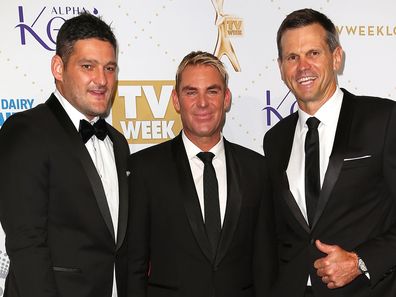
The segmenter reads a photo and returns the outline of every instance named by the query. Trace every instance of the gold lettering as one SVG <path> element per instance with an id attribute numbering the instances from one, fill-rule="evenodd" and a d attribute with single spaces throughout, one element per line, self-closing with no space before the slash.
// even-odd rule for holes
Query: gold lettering
<path id="1" fill-rule="evenodd" d="M 241 32 L 242 22 L 243 21 L 234 21 L 234 25 L 236 30 L 239 32 Z"/>
<path id="2" fill-rule="evenodd" d="M 348 26 L 346 27 L 348 35 L 351 35 L 351 32 L 353 36 L 354 35 L 356 34 L 357 26 Z"/>
<path id="3" fill-rule="evenodd" d="M 352 35 L 367 36 L 396 36 L 396 26 L 384 25 L 350 25 L 346 26 L 336 26 L 336 29 L 339 35 L 344 34 Z"/>
<path id="4" fill-rule="evenodd" d="M 227 23 L 227 27 L 229 31 L 232 31 L 233 27 L 233 21 L 231 20 L 227 20 L 226 23 Z"/>
<path id="5" fill-rule="evenodd" d="M 374 32 L 374 26 L 368 26 L 367 30 L 368 28 L 368 36 L 374 36 L 375 35 Z"/>
<path id="6" fill-rule="evenodd" d="M 387 36 L 392 36 L 393 35 L 392 32 L 393 34 L 392 29 L 390 26 L 386 26 L 387 35 L 386 33 Z"/>
<path id="7" fill-rule="evenodd" d="M 359 35 L 362 36 L 366 35 L 365 30 L 365 26 L 359 26 Z"/>

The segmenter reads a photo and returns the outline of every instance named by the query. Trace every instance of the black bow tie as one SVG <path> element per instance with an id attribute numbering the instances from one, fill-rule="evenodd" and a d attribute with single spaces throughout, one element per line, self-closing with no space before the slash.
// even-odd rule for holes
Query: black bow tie
<path id="1" fill-rule="evenodd" d="M 79 131 L 80 134 L 84 143 L 86 143 L 94 134 L 98 139 L 103 140 L 105 139 L 108 133 L 105 120 L 101 118 L 97 122 L 92 125 L 87 121 L 85 120 L 80 120 Z"/>

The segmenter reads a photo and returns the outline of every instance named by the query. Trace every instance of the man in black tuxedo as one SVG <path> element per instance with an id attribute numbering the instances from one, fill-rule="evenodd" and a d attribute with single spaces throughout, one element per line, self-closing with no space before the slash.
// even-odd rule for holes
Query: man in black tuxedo
<path id="1" fill-rule="evenodd" d="M 129 149 L 125 138 L 102 119 L 108 114 L 115 91 L 117 67 L 116 52 L 117 42 L 109 26 L 97 17 L 84 13 L 65 22 L 58 32 L 56 54 L 52 59 L 51 68 L 57 89 L 46 102 L 28 111 L 15 114 L 6 121 L 0 131 L 0 162 L 2 166 L 0 173 L 0 219 L 6 234 L 6 249 L 10 259 L 9 273 L 6 280 L 4 297 L 53 297 L 57 296 L 90 297 L 126 297 L 126 247 L 124 238 L 126 233 L 128 201 L 126 168 Z"/>
<path id="2" fill-rule="evenodd" d="M 272 279 L 271 255 L 275 250 L 270 239 L 273 233 L 269 224 L 271 212 L 270 199 L 264 158 L 257 153 L 227 141 L 221 134 L 226 112 L 231 102 L 231 93 L 227 86 L 228 76 L 223 64 L 213 55 L 205 52 L 192 52 L 183 59 L 177 71 L 175 88 L 172 95 L 174 108 L 181 116 L 183 131 L 174 139 L 133 154 L 129 160 L 131 196 L 128 238 L 128 296 L 140 297 L 147 296 L 153 297 L 168 296 L 209 297 L 265 296 Z"/>
<path id="3" fill-rule="evenodd" d="M 379 297 L 396 296 L 396 142 L 396 107 L 394 101 L 363 96 L 356 96 L 337 86 L 337 72 L 341 67 L 343 53 L 338 40 L 335 26 L 325 15 L 310 9 L 302 9 L 289 14 L 279 28 L 277 37 L 279 57 L 278 61 L 282 78 L 296 98 L 300 110 L 281 121 L 267 133 L 264 139 L 264 148 L 271 174 L 276 221 L 276 233 L 278 241 L 278 271 L 276 283 L 273 287 L 273 296 L 314 296 L 318 297 L 335 296 L 374 296 Z"/>

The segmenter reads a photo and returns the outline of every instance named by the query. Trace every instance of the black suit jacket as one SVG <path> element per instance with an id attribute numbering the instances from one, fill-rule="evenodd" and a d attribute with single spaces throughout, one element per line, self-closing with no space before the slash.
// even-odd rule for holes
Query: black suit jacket
<path id="1" fill-rule="evenodd" d="M 343 89 L 344 95 L 333 147 L 323 184 L 312 229 L 309 228 L 289 188 L 286 172 L 290 155 L 298 114 L 295 113 L 281 121 L 266 134 L 264 141 L 264 150 L 269 164 L 274 192 L 273 196 L 274 200 L 279 256 L 278 261 L 279 269 L 276 283 L 273 289 L 273 296 L 302 296 L 306 285 L 308 274 L 310 274 L 313 288 L 316 295 L 321 297 L 332 296 L 374 296 L 383 297 L 396 295 L 396 222 L 396 104 L 391 100 L 354 96 Z M 369 270 L 370 280 L 362 274 L 348 285 L 342 288 L 332 290 L 327 288 L 316 274 L 313 264 L 315 260 L 324 256 L 315 246 L 314 239 L 319 239 L 324 243 L 338 245 L 349 251 L 354 251 L 363 258 Z"/>
<path id="2" fill-rule="evenodd" d="M 255 291 L 263 297 L 272 279 L 271 254 L 274 250 L 270 239 L 273 234 L 269 223 L 271 214 L 270 198 L 267 194 L 268 188 L 264 159 L 261 155 L 225 140 L 225 147 L 228 191 L 226 211 L 217 255 L 212 262 L 209 240 L 206 235 L 200 207 L 190 167 L 180 134 L 175 139 L 133 154 L 128 162 L 131 173 L 131 213 L 129 221 L 128 242 L 129 255 L 128 278 L 128 296 L 139 297 L 145 296 L 156 297 L 165 296 L 212 297 L 255 296 Z"/>
<path id="3" fill-rule="evenodd" d="M 6 280 L 4 297 L 47 297 L 60 296 L 87 297 L 96 296 L 111 297 L 114 262 L 116 267 L 117 283 L 120 297 L 126 296 L 126 252 L 125 239 L 127 220 L 128 201 L 126 168 L 129 151 L 128 145 L 124 137 L 108 124 L 109 134 L 113 144 L 119 184 L 119 223 L 116 243 L 110 214 L 101 180 L 87 150 L 73 124 L 56 97 L 52 95 L 47 102 L 28 111 L 15 114 L 6 121 L 0 131 L 0 163 L 2 167 L 0 174 L 0 219 L 6 234 L 6 249 L 10 259 L 9 273 Z"/>

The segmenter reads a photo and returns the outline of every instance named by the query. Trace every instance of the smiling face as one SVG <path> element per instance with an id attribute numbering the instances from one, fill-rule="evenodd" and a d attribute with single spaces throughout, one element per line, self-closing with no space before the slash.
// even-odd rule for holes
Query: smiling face
<path id="1" fill-rule="evenodd" d="M 56 55 L 53 57 L 51 66 L 52 72 L 56 80 L 56 84 L 59 91 L 72 105 L 89 119 L 99 116 L 103 116 L 107 114 L 110 108 L 116 84 L 116 74 L 117 70 L 116 55 L 113 46 L 108 42 L 93 38 L 80 40 L 75 43 L 71 54 L 66 65 L 62 60 L 60 56 Z"/>
<path id="2" fill-rule="evenodd" d="M 282 55 L 278 62 L 280 68 L 282 79 L 296 97 L 300 109 L 312 115 L 334 94 L 337 84 L 336 75 L 341 66 L 342 58 L 342 49 L 338 46 L 332 53 L 330 50 L 326 40 L 326 32 L 322 26 L 316 23 L 304 27 L 286 30 L 283 34 L 281 41 Z"/>
<path id="3" fill-rule="evenodd" d="M 220 134 L 225 118 L 225 112 L 230 107 L 231 95 L 229 90 L 224 84 L 224 79 L 219 72 L 214 66 L 202 65 L 189 65 L 182 71 L 179 89 L 173 92 L 173 104 L 176 111 L 180 114 L 184 132 L 189 139 L 202 150 L 206 151 L 213 147 L 220 139 Z"/>

